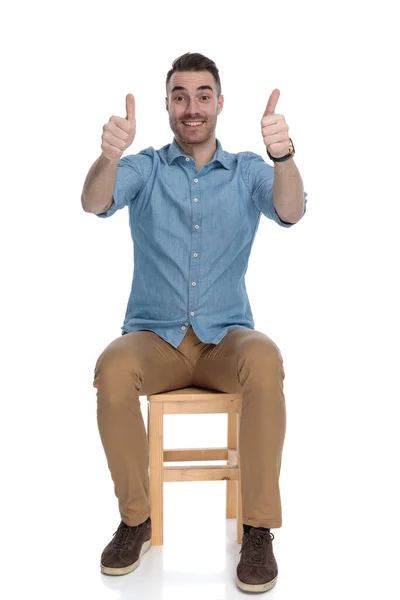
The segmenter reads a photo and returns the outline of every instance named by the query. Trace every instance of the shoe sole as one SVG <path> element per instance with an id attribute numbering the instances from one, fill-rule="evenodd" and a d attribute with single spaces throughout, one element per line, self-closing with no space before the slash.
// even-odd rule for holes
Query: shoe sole
<path id="1" fill-rule="evenodd" d="M 141 559 L 144 553 L 150 549 L 151 545 L 151 537 L 149 540 L 143 543 L 139 557 L 137 561 L 132 564 L 125 567 L 119 568 L 110 567 L 104 566 L 101 562 L 101 569 L 102 573 L 109 575 L 122 575 L 127 574 L 135 570 L 140 564 Z"/>
<path id="2" fill-rule="evenodd" d="M 249 592 L 264 592 L 269 590 L 273 588 L 277 581 L 278 575 L 272 580 L 263 584 L 250 584 L 240 581 L 237 577 L 236 581 L 237 585 L 241 590 Z"/>

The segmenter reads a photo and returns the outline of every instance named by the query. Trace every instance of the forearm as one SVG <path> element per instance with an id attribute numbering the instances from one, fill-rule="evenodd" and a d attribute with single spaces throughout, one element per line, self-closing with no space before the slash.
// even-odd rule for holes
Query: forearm
<path id="1" fill-rule="evenodd" d="M 304 209 L 304 189 L 302 179 L 293 158 L 280 163 L 274 163 L 273 201 L 277 213 L 283 222 L 296 223 L 302 216 Z"/>
<path id="2" fill-rule="evenodd" d="M 116 181 L 117 168 L 119 160 L 112 160 L 105 158 L 102 153 L 99 158 L 94 163 L 89 170 L 83 188 L 81 199 L 83 209 L 87 212 L 100 213 L 106 211 L 111 204 Z"/>

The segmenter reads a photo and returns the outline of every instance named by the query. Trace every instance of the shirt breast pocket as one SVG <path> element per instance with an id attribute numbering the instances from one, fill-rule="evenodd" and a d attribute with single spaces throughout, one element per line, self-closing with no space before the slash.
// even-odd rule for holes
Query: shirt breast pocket
<path id="1" fill-rule="evenodd" d="M 246 199 L 241 196 L 238 192 L 230 190 L 215 197 L 213 202 L 208 203 L 204 215 L 205 218 L 204 225 L 210 228 L 214 236 L 222 243 L 227 237 L 229 240 L 231 235 L 236 235 L 241 231 L 247 230 L 249 221 L 246 206 Z"/>
<path id="2" fill-rule="evenodd" d="M 248 199 L 245 193 L 242 192 L 242 190 L 236 188 L 232 189 L 232 188 L 225 191 L 223 204 L 225 208 L 225 213 L 234 217 L 241 219 L 248 217 L 248 204 L 247 206 Z"/>

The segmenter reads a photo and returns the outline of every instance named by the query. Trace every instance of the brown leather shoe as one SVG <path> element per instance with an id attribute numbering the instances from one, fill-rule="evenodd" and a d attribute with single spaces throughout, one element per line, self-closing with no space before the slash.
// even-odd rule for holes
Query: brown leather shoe
<path id="1" fill-rule="evenodd" d="M 123 575 L 129 573 L 134 570 L 139 566 L 142 555 L 151 547 L 151 522 L 142 524 L 135 526 L 128 526 L 122 520 L 117 530 L 113 535 L 113 538 L 105 548 L 101 556 L 101 570 L 104 574 L 111 575 Z"/>
<path id="2" fill-rule="evenodd" d="M 276 584 L 278 572 L 278 567 L 273 553 L 272 542 L 274 538 L 274 534 L 253 527 L 248 533 L 244 533 L 242 541 L 242 547 L 240 551 L 241 556 L 240 561 L 237 567 L 237 586 L 242 590 L 249 592 L 264 592 L 273 588 Z"/>

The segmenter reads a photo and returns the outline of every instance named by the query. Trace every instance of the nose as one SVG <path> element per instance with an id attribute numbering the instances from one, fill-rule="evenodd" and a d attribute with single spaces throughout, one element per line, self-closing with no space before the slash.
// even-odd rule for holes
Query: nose
<path id="1" fill-rule="evenodd" d="M 187 110 L 187 114 L 193 117 L 197 115 L 198 116 L 200 116 L 201 112 L 199 110 L 199 103 L 197 99 L 196 98 L 192 98 L 188 100 Z"/>

